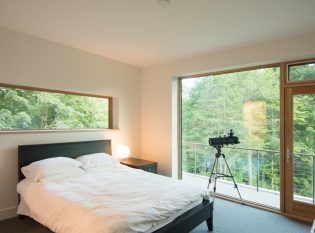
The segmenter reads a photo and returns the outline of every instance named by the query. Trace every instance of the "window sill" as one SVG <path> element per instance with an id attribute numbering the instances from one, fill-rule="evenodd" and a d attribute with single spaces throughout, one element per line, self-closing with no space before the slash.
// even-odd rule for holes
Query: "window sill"
<path id="1" fill-rule="evenodd" d="M 0 130 L 0 134 L 21 134 L 38 133 L 53 133 L 70 132 L 91 132 L 108 131 L 119 131 L 119 128 L 110 129 L 104 128 L 102 129 L 56 129 L 48 130 L 50 129 L 36 130 Z"/>

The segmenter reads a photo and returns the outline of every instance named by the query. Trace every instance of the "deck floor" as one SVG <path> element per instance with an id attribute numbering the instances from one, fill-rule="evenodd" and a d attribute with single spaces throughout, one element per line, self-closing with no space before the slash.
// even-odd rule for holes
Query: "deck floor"
<path id="1" fill-rule="evenodd" d="M 239 190 L 243 199 L 244 200 L 257 203 L 259 204 L 277 209 L 280 209 L 280 193 L 275 191 L 260 188 L 258 192 L 253 186 L 245 185 L 238 184 Z M 233 183 L 226 181 L 218 179 L 217 182 L 216 191 L 217 193 L 232 197 L 239 198 L 237 190 L 234 187 Z M 201 176 L 183 172 L 182 180 L 191 184 L 191 185 L 195 185 L 207 187 L 208 183 L 208 178 Z M 210 187 L 210 191 L 214 190 L 213 189 L 213 182 Z"/>

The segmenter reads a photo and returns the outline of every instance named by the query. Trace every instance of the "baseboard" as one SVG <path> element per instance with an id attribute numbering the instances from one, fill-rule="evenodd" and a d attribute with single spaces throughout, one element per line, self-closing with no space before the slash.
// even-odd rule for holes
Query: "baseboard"
<path id="1" fill-rule="evenodd" d="M 3 220 L 15 217 L 17 216 L 17 210 L 18 206 L 11 206 L 13 207 L 4 208 L 0 209 L 0 220 Z"/>
<path id="2" fill-rule="evenodd" d="M 306 222 L 307 223 L 312 223 L 313 221 L 314 220 L 306 217 L 293 214 L 289 213 L 282 213 L 282 215 L 292 218 L 302 221 Z"/>

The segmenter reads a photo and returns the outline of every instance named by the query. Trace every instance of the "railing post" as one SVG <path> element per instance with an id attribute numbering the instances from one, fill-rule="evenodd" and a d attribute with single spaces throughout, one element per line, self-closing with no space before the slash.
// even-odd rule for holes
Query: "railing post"
<path id="1" fill-rule="evenodd" d="M 194 167 L 194 173 L 196 176 L 196 143 L 194 143 L 194 162 L 195 160 Z"/>
<path id="2" fill-rule="evenodd" d="M 274 174 L 274 155 L 275 154 L 271 153 L 272 155 L 271 170 L 271 185 L 272 191 L 274 188 L 274 178 L 273 180 Z"/>
<path id="3" fill-rule="evenodd" d="M 260 158 L 258 150 L 256 150 L 257 154 L 257 169 L 256 167 L 257 172 L 256 185 L 257 193 L 259 190 L 259 180 L 260 166 Z"/>

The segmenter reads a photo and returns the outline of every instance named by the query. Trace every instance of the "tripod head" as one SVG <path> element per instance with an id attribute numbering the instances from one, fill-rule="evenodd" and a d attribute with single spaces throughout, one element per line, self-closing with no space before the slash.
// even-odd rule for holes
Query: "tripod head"
<path id="1" fill-rule="evenodd" d="M 216 145 L 218 146 L 214 146 L 214 147 L 217 151 L 215 154 L 216 157 L 218 158 L 222 155 L 221 150 L 222 146 L 220 145 Z"/>

